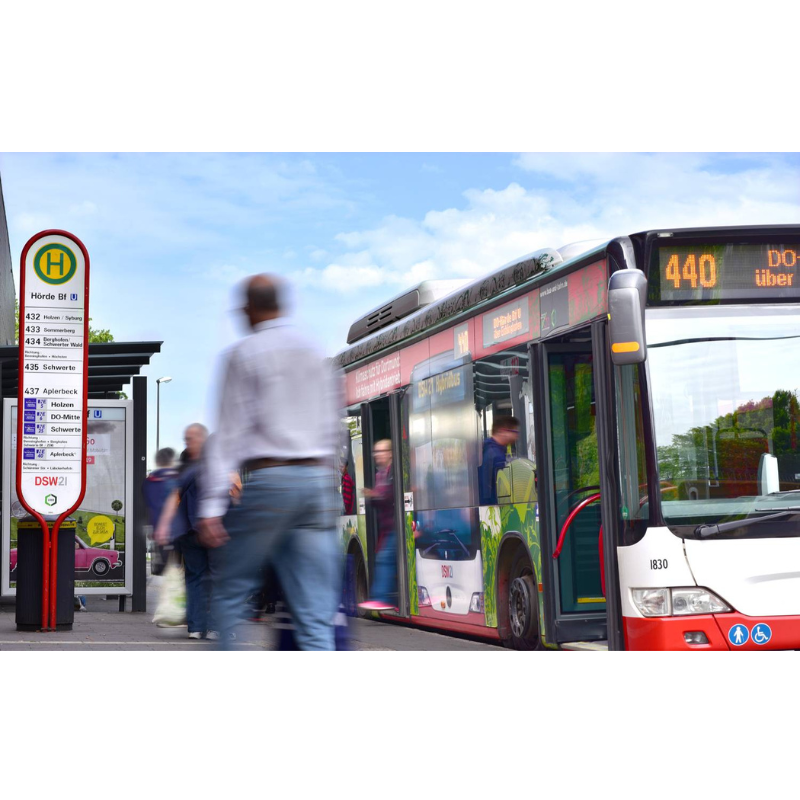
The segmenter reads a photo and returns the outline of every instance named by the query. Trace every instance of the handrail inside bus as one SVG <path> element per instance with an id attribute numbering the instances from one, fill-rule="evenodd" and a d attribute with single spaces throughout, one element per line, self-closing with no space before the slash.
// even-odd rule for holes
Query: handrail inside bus
<path id="1" fill-rule="evenodd" d="M 558 558 L 562 550 L 567 530 L 577 515 L 583 508 L 600 499 L 601 495 L 598 493 L 581 501 L 571 512 L 565 521 L 561 529 L 556 548 L 553 554 L 554 559 Z"/>

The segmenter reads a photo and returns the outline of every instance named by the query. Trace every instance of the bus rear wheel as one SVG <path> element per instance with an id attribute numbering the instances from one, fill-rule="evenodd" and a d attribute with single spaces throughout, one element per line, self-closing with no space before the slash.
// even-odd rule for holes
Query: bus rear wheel
<path id="1" fill-rule="evenodd" d="M 509 577 L 508 606 L 509 636 L 505 644 L 517 650 L 538 650 L 542 648 L 539 626 L 539 616 L 537 588 L 532 569 L 524 549 L 520 548 L 514 557 Z"/>
<path id="2" fill-rule="evenodd" d="M 366 570 L 364 560 L 359 552 L 355 551 L 350 553 L 347 558 L 351 561 L 351 566 L 348 570 L 348 576 L 349 584 L 346 594 L 347 601 L 346 602 L 347 613 L 352 616 L 358 616 L 363 617 L 370 613 L 361 610 L 358 605 L 368 600 L 368 592 Z"/>

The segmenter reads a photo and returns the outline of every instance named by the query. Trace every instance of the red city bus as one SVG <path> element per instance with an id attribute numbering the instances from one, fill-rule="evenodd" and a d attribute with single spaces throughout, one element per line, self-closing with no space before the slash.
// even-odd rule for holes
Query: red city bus
<path id="1" fill-rule="evenodd" d="M 800 379 L 800 286 L 796 277 L 800 226 L 645 231 L 589 247 L 579 245 L 536 251 L 471 284 L 425 282 L 356 320 L 336 364 L 346 372 L 347 413 L 342 457 L 357 487 L 354 513 L 340 518 L 343 546 L 349 557 L 353 604 L 367 598 L 378 532 L 374 513 L 363 492 L 374 480 L 372 445 L 383 438 L 392 440 L 395 495 L 397 610 L 384 615 L 418 625 L 498 639 L 517 649 L 763 649 L 800 647 L 800 456 L 797 445 Z M 498 466 L 493 421 L 515 417 L 519 430 Z"/>

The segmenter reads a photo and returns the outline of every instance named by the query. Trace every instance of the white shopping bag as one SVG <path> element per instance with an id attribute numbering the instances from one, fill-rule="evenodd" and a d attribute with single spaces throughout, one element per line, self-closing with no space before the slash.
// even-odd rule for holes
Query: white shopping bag
<path id="1" fill-rule="evenodd" d="M 178 626 L 186 623 L 186 593 L 184 569 L 174 553 L 170 558 L 162 576 L 162 585 L 160 591 L 158 603 L 153 619 L 154 623 L 163 625 Z"/>

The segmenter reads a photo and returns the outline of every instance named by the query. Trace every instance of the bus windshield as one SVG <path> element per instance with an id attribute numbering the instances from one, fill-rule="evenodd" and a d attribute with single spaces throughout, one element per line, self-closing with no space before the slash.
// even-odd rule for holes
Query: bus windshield
<path id="1" fill-rule="evenodd" d="M 800 504 L 800 403 L 800 308 L 762 305 L 648 309 L 646 322 L 649 370 L 664 521 L 673 526 L 688 526 L 753 517 Z M 788 515 L 773 522 L 739 528 L 729 536 L 746 537 L 800 535 L 799 516 Z"/>

